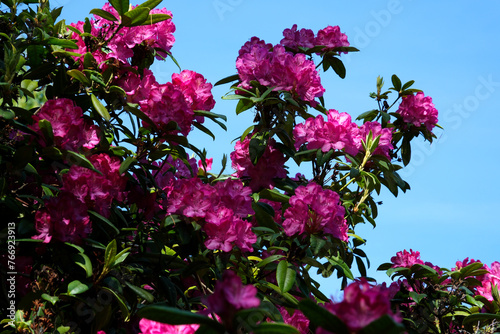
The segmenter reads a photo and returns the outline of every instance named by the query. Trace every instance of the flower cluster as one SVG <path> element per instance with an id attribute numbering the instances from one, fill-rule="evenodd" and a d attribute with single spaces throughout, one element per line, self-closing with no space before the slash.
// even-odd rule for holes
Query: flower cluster
<path id="1" fill-rule="evenodd" d="M 248 89 L 251 87 L 251 81 L 256 81 L 260 84 L 269 87 L 273 87 L 273 91 L 289 91 L 295 96 L 315 106 L 314 99 L 323 95 L 325 89 L 322 87 L 320 78 L 313 61 L 307 59 L 304 54 L 294 54 L 285 50 L 283 46 L 279 44 L 270 49 L 269 45 L 257 39 L 253 39 L 243 46 L 236 61 L 236 66 L 241 82 L 241 87 Z"/>
<path id="2" fill-rule="evenodd" d="M 358 127 L 351 119 L 350 115 L 346 113 L 340 113 L 336 110 L 332 109 L 328 111 L 327 122 L 321 114 L 314 118 L 308 118 L 303 124 L 299 124 L 294 128 L 293 132 L 295 139 L 295 148 L 298 150 L 304 143 L 308 149 L 321 149 L 324 153 L 333 149 L 342 150 L 352 155 L 356 155 L 361 147 L 361 142 L 362 138 Z"/>
<path id="3" fill-rule="evenodd" d="M 201 116 L 195 116 L 193 111 L 197 110 L 210 111 L 215 106 L 215 101 L 211 92 L 212 86 L 201 74 L 188 70 L 184 70 L 180 73 L 174 73 L 172 76 L 172 82 L 168 82 L 164 84 L 159 84 L 150 70 L 144 69 L 142 77 L 138 74 L 131 71 L 124 74 L 119 81 L 124 87 L 130 102 L 139 104 L 142 110 L 158 127 L 161 133 L 177 133 L 175 127 L 173 127 L 171 122 L 175 122 L 183 135 L 187 135 L 191 130 L 192 123 L 195 119 L 199 123 L 203 123 L 204 118 Z M 144 126 L 150 126 L 149 124 L 143 123 Z"/>
<path id="4" fill-rule="evenodd" d="M 366 122 L 359 128 L 360 136 L 364 141 L 371 131 L 373 139 L 380 136 L 377 148 L 371 153 L 374 155 L 380 155 L 385 157 L 390 160 L 390 153 L 394 148 L 392 144 L 392 128 L 382 128 L 381 124 L 377 122 Z"/>
<path id="5" fill-rule="evenodd" d="M 125 200 L 126 196 L 125 188 L 126 178 L 118 173 L 120 163 L 118 159 L 103 153 L 91 156 L 89 160 L 99 172 L 75 165 L 71 166 L 68 172 L 63 175 L 63 185 L 59 194 L 46 201 L 44 209 L 38 211 L 35 218 L 36 222 L 36 230 L 40 234 L 32 238 L 40 239 L 47 243 L 53 239 L 64 242 L 68 241 L 78 243 L 91 232 L 91 221 L 86 210 L 92 210 L 106 217 L 110 216 L 110 210 L 113 200 L 121 202 Z"/>
<path id="6" fill-rule="evenodd" d="M 392 268 L 396 268 L 403 267 L 410 268 L 415 264 L 424 264 L 420 257 L 420 252 L 416 251 L 414 252 L 411 248 L 409 253 L 407 250 L 404 250 L 396 253 L 396 255 L 391 258 L 391 262 L 393 263 Z"/>
<path id="7" fill-rule="evenodd" d="M 135 55 L 141 53 L 144 48 L 152 50 L 156 49 L 157 55 L 157 59 L 165 58 L 172 47 L 175 40 L 173 34 L 175 31 L 175 26 L 171 19 L 165 20 L 152 25 L 143 25 L 131 27 L 124 27 L 119 25 L 119 21 L 114 22 L 98 16 L 90 21 L 91 30 L 90 34 L 92 38 L 90 43 L 75 32 L 71 39 L 75 39 L 79 48 L 75 51 L 83 55 L 90 51 L 98 63 L 102 66 L 105 61 L 111 61 L 115 59 L 125 65 L 130 65 Z M 107 2 L 102 9 L 107 12 L 118 18 L 119 16 L 116 10 Z M 165 9 L 153 9 L 150 14 L 164 14 L 172 16 L 171 12 Z M 83 32 L 84 22 L 79 22 L 71 26 Z M 100 49 L 104 41 L 107 41 L 107 50 Z"/>
<path id="8" fill-rule="evenodd" d="M 213 312 L 220 316 L 223 321 L 230 321 L 237 311 L 244 309 L 256 307 L 260 306 L 260 299 L 256 297 L 257 289 L 252 285 L 243 285 L 241 278 L 233 271 L 228 270 L 224 272 L 222 279 L 215 284 L 215 289 L 213 294 L 207 297 L 205 302 L 210 312 Z"/>
<path id="9" fill-rule="evenodd" d="M 488 273 L 478 278 L 481 282 L 481 286 L 477 287 L 477 294 L 483 296 L 488 300 L 493 301 L 492 289 L 494 285 L 495 286 L 500 289 L 500 263 L 496 261 L 491 264 L 491 268 L 486 265 L 484 266 Z"/>
<path id="10" fill-rule="evenodd" d="M 433 103 L 432 98 L 428 96 L 426 97 L 423 92 L 419 92 L 415 95 L 410 95 L 404 96 L 397 112 L 403 117 L 404 122 L 413 124 L 414 126 L 419 127 L 423 125 L 428 131 L 432 131 L 438 121 L 438 112 Z"/>
<path id="11" fill-rule="evenodd" d="M 49 100 L 45 103 L 36 114 L 32 116 L 34 123 L 30 128 L 40 134 L 40 138 L 43 138 L 42 133 L 38 123 L 41 119 L 49 121 L 52 127 L 54 141 L 54 145 L 59 148 L 78 152 L 82 146 L 87 149 L 93 149 L 99 142 L 99 132 L 97 127 L 89 120 L 84 118 L 82 109 L 74 104 L 73 100 L 62 98 Z M 42 147 L 47 145 L 46 140 L 39 140 Z"/>
<path id="12" fill-rule="evenodd" d="M 346 35 L 341 32 L 339 26 L 329 26 L 318 31 L 317 36 L 315 36 L 313 31 L 309 29 L 303 29 L 297 30 L 297 26 L 295 23 L 291 29 L 286 29 L 282 32 L 284 37 L 279 44 L 296 51 L 300 48 L 312 48 L 316 46 L 323 46 L 325 47 L 320 51 L 325 52 L 331 51 L 339 47 L 347 47 L 350 45 Z"/>
<path id="13" fill-rule="evenodd" d="M 328 189 L 324 189 L 316 183 L 311 183 L 306 186 L 299 186 L 295 191 L 295 195 L 290 198 L 290 206 L 285 212 L 283 226 L 285 232 L 288 236 L 306 234 L 313 234 L 322 232 L 344 241 L 348 240 L 347 232 L 348 228 L 344 217 L 345 211 L 344 207 L 340 203 L 340 199 L 337 193 Z"/>
<path id="14" fill-rule="evenodd" d="M 392 311 L 390 301 L 397 291 L 396 283 L 392 283 L 388 288 L 384 282 L 382 285 L 372 285 L 365 279 L 361 279 L 352 283 L 345 288 L 343 301 L 336 303 L 329 303 L 325 304 L 325 308 L 341 319 L 347 326 L 351 333 L 357 333 L 372 322 L 385 315 L 392 317 L 397 323 L 402 321 L 399 315 Z M 325 334 L 330 333 L 320 327 L 315 334 Z"/>
<path id="15" fill-rule="evenodd" d="M 146 319 L 141 319 L 139 323 L 140 334 L 194 334 L 198 329 L 201 326 L 197 324 L 185 325 L 172 325 L 158 322 Z"/>
<path id="16" fill-rule="evenodd" d="M 243 142 L 237 141 L 234 151 L 230 155 L 232 162 L 232 168 L 236 171 L 234 175 L 242 179 L 250 179 L 250 187 L 253 191 L 257 191 L 263 188 L 272 188 L 274 184 L 273 179 L 286 177 L 287 173 L 284 167 L 286 159 L 283 154 L 275 146 L 276 143 L 274 139 L 270 139 L 263 155 L 259 159 L 256 164 L 253 164 L 250 158 L 249 148 L 251 139 L 248 137 L 243 140 Z"/>
<path id="17" fill-rule="evenodd" d="M 205 246 L 210 249 L 228 252 L 237 246 L 244 251 L 252 251 L 252 244 L 256 242 L 256 237 L 251 229 L 252 223 L 242 219 L 253 213 L 251 206 L 251 189 L 243 186 L 241 181 L 228 179 L 213 186 L 203 183 L 198 177 L 177 180 L 167 195 L 166 209 L 168 213 L 180 214 L 197 220 L 201 225 L 207 236 Z"/>

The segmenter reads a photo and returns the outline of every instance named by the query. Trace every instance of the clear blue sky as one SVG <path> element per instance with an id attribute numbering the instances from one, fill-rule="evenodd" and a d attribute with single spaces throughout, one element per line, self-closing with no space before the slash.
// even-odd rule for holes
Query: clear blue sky
<path id="1" fill-rule="evenodd" d="M 359 227 L 356 233 L 368 239 L 365 249 L 372 263 L 368 274 L 380 280 L 386 279 L 385 274 L 374 271 L 380 263 L 389 261 L 396 252 L 405 249 L 419 250 L 423 260 L 445 267 L 453 267 L 455 262 L 469 256 L 489 264 L 500 259 L 498 241 L 500 232 L 499 201 L 500 178 L 499 173 L 500 132 L 495 121 L 500 113 L 500 3 L 492 1 L 478 2 L 461 1 L 423 2 L 406 0 L 362 1 L 305 1 L 195 0 L 189 1 L 165 1 L 158 7 L 165 7 L 173 12 L 173 20 L 177 28 L 175 44 L 172 51 L 182 67 L 202 73 L 212 83 L 235 72 L 235 59 L 240 46 L 253 36 L 257 36 L 269 43 L 278 43 L 282 37 L 282 31 L 296 23 L 299 28 L 308 28 L 316 31 L 330 25 L 339 25 L 353 46 L 362 51 L 343 58 L 347 69 L 347 77 L 343 80 L 328 72 L 322 76 L 327 107 L 355 115 L 377 107 L 367 95 L 374 90 L 377 76 L 382 75 L 390 87 L 390 76 L 396 73 L 402 81 L 415 80 L 415 86 L 431 96 L 440 113 L 439 122 L 445 131 L 436 131 L 438 138 L 433 144 L 419 143 L 413 146 L 413 161 L 402 175 L 411 185 L 412 190 L 395 198 L 388 193 L 382 193 L 376 230 L 368 225 Z M 228 85 L 213 90 L 217 103 L 213 112 L 227 115 L 230 132 L 216 131 L 216 142 L 204 134 L 196 135 L 190 140 L 206 149 L 219 162 L 223 153 L 232 151 L 230 142 L 248 126 L 252 118 L 252 112 L 235 117 L 234 102 L 219 99 L 227 92 Z M 104 1 L 54 0 L 52 6 L 64 5 L 63 16 L 68 23 L 83 19 L 90 9 L 102 7 Z M 168 81 L 175 66 L 168 62 L 151 67 L 160 82 Z M 332 285 L 325 290 L 334 291 L 337 287 Z"/>

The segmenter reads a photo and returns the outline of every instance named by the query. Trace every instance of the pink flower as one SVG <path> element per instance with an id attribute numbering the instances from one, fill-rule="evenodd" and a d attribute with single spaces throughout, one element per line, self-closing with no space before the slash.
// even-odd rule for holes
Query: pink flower
<path id="1" fill-rule="evenodd" d="M 483 296 L 490 301 L 494 300 L 492 293 L 492 287 L 495 286 L 500 287 L 500 262 L 495 261 L 491 264 L 491 268 L 485 265 L 485 269 L 489 271 L 489 273 L 483 276 L 481 280 L 482 286 L 477 287 L 477 294 Z"/>
<path id="2" fill-rule="evenodd" d="M 254 36 L 241 47 L 239 51 L 239 56 L 246 54 L 251 52 L 254 46 L 258 46 L 262 48 L 266 51 L 267 51 L 271 50 L 273 46 L 269 43 L 267 44 L 262 40 L 257 37 Z"/>
<path id="3" fill-rule="evenodd" d="M 284 323 L 288 324 L 298 329 L 301 334 L 308 334 L 310 333 L 309 329 L 309 325 L 310 321 L 300 310 L 294 310 L 291 315 L 286 308 L 278 305 L 278 309 L 281 314 L 283 318 Z"/>
<path id="4" fill-rule="evenodd" d="M 241 180 L 226 179 L 226 180 L 215 184 L 216 195 L 217 197 L 216 202 L 218 202 L 215 209 L 216 210 L 220 207 L 224 207 L 232 209 L 235 215 L 239 217 L 244 218 L 254 213 L 252 206 L 252 201 L 251 197 L 252 191 L 249 187 L 244 186 Z"/>
<path id="5" fill-rule="evenodd" d="M 205 245 L 208 249 L 217 250 L 221 250 L 225 252 L 229 252 L 236 246 L 242 250 L 248 252 L 253 250 L 252 245 L 257 241 L 257 237 L 251 230 L 251 223 L 243 220 L 235 215 L 231 209 L 221 207 L 215 211 L 208 212 L 206 216 L 206 222 L 202 227 L 207 235 Z"/>
<path id="6" fill-rule="evenodd" d="M 100 171 L 102 175 L 89 169 L 75 165 L 71 166 L 68 173 L 63 175 L 63 185 L 62 190 L 72 193 L 77 199 L 86 205 L 89 210 L 93 210 L 106 217 L 110 216 L 110 210 L 113 200 L 123 202 L 126 198 L 125 185 L 126 187 L 126 180 L 125 176 L 119 174 L 120 162 L 118 158 L 110 156 L 104 153 L 92 155 L 89 159 L 96 169 Z"/>
<path id="7" fill-rule="evenodd" d="M 360 135 L 363 140 L 365 140 L 371 130 L 372 134 L 372 138 L 374 139 L 380 135 L 378 146 L 372 154 L 385 156 L 386 158 L 390 160 L 390 153 L 394 148 L 392 144 L 392 130 L 389 128 L 382 128 L 379 122 L 365 122 L 359 129 Z"/>
<path id="8" fill-rule="evenodd" d="M 283 34 L 284 38 L 281 40 L 280 44 L 293 50 L 298 50 L 299 47 L 308 48 L 313 48 L 316 44 L 315 37 L 313 31 L 309 29 L 305 29 L 297 30 L 297 26 L 298 25 L 294 24 L 291 29 L 284 29 Z"/>
<path id="9" fill-rule="evenodd" d="M 159 85 L 156 80 L 153 72 L 148 69 L 143 69 L 143 75 L 141 76 L 129 70 L 125 71 L 117 82 L 118 85 L 124 89 L 127 95 L 128 101 L 134 103 L 146 103 L 152 89 L 157 89 Z"/>
<path id="10" fill-rule="evenodd" d="M 433 103 L 431 97 L 425 97 L 423 92 L 419 92 L 415 95 L 410 95 L 404 96 L 402 101 L 397 111 L 403 118 L 404 122 L 413 124 L 414 126 L 419 127 L 424 124 L 428 131 L 432 131 L 432 130 L 438 121 L 438 112 Z"/>
<path id="11" fill-rule="evenodd" d="M 327 303 L 324 307 L 342 320 L 347 326 L 351 333 L 357 333 L 372 322 L 385 315 L 389 315 L 397 322 L 401 322 L 401 317 L 392 311 L 390 299 L 393 297 L 396 290 L 395 282 L 388 288 L 384 282 L 382 285 L 370 285 L 366 279 L 363 278 L 358 281 L 353 282 L 345 288 L 343 301 L 338 303 Z M 330 333 L 319 327 L 315 334 L 325 334 Z"/>
<path id="12" fill-rule="evenodd" d="M 206 80 L 201 74 L 188 70 L 183 70 L 180 74 L 174 73 L 172 76 L 172 83 L 176 86 L 183 92 L 187 102 L 191 109 L 192 110 L 199 110 L 210 111 L 215 106 L 215 101 L 211 92 L 212 84 L 206 82 Z"/>
<path id="13" fill-rule="evenodd" d="M 250 187 L 253 191 L 257 191 L 263 188 L 272 188 L 274 184 L 273 179 L 286 177 L 286 171 L 284 167 L 286 160 L 285 156 L 279 150 L 274 147 L 275 143 L 276 143 L 274 139 L 270 139 L 264 153 L 260 158 L 255 165 L 251 162 L 249 150 L 250 138 L 246 137 L 243 142 L 237 141 L 234 151 L 229 155 L 232 161 L 232 168 L 236 170 L 235 175 L 240 178 L 245 179 L 250 179 Z"/>
<path id="14" fill-rule="evenodd" d="M 213 159 L 214 158 L 206 158 L 205 160 L 206 166 L 206 170 L 204 165 L 203 167 L 203 164 L 201 160 L 198 161 L 198 167 L 201 169 L 205 170 L 206 173 L 212 169 Z"/>
<path id="15" fill-rule="evenodd" d="M 223 321 L 231 321 L 236 312 L 243 309 L 258 307 L 260 304 L 260 299 L 256 297 L 257 293 L 257 289 L 252 285 L 243 285 L 241 279 L 237 274 L 230 270 L 226 270 L 223 275 L 221 280 L 216 283 L 214 293 L 206 298 L 206 304 L 210 312 L 214 312 L 221 317 Z"/>
<path id="16" fill-rule="evenodd" d="M 322 52 L 332 51 L 334 49 L 338 47 L 347 47 L 350 45 L 347 39 L 347 36 L 341 32 L 339 26 L 329 26 L 319 31 L 318 31 L 316 39 L 316 45 L 326 46 L 322 50 Z"/>
<path id="17" fill-rule="evenodd" d="M 30 128 L 41 134 L 41 130 L 39 129 L 38 122 L 43 119 L 48 120 L 51 124 L 53 132 L 55 146 L 64 149 L 78 152 L 82 146 L 88 149 L 92 149 L 99 143 L 98 128 L 94 125 L 90 119 L 84 119 L 82 109 L 74 104 L 73 100 L 63 98 L 48 100 L 33 117 L 34 123 Z M 40 143 L 45 146 L 45 142 Z"/>
<path id="18" fill-rule="evenodd" d="M 35 227 L 39 235 L 31 238 L 42 240 L 45 244 L 55 240 L 63 242 L 80 243 L 82 238 L 86 237 L 92 232 L 91 223 L 87 211 L 87 207 L 72 194 L 68 192 L 61 192 L 57 197 L 53 197 L 45 202 L 45 208 L 36 212 L 35 217 Z"/>
<path id="19" fill-rule="evenodd" d="M 177 133 L 178 131 L 171 127 L 170 122 L 176 122 L 181 132 L 186 137 L 191 130 L 191 128 L 194 118 L 194 114 L 187 102 L 182 90 L 177 86 L 169 82 L 152 88 L 147 99 L 140 102 L 141 110 L 157 125 L 161 132 L 165 134 L 170 133 Z"/>
<path id="20" fill-rule="evenodd" d="M 316 183 L 310 183 L 306 186 L 299 186 L 295 191 L 295 195 L 290 198 L 290 206 L 285 212 L 283 226 L 285 232 L 288 236 L 292 236 L 296 234 L 314 234 L 322 232 L 344 241 L 348 240 L 347 232 L 348 228 L 344 217 L 345 213 L 345 209 L 340 203 L 340 198 L 338 194 L 328 189 L 324 189 Z"/>
<path id="21" fill-rule="evenodd" d="M 328 118 L 325 123 L 323 116 L 319 115 L 315 118 L 308 118 L 304 124 L 298 124 L 293 131 L 295 139 L 295 148 L 298 150 L 304 143 L 308 149 L 321 149 L 323 153 L 332 150 L 343 150 L 352 155 L 356 155 L 361 147 L 361 138 L 359 129 L 357 125 L 351 121 L 350 115 L 346 113 L 339 113 L 337 110 L 331 109 L 328 114 Z"/>
<path id="22" fill-rule="evenodd" d="M 143 318 L 140 320 L 139 325 L 141 332 L 140 334 L 194 334 L 198 330 L 199 326 L 198 324 L 180 325 L 173 325 L 157 322 Z"/>
<path id="23" fill-rule="evenodd" d="M 174 182 L 174 186 L 167 195 L 167 212 L 169 213 L 182 214 L 188 217 L 197 218 L 204 218 L 214 205 L 213 200 L 215 193 L 215 189 L 209 185 L 203 183 L 198 177 L 187 179 L 180 179 Z"/>
<path id="24" fill-rule="evenodd" d="M 307 59 L 304 54 L 294 54 L 287 52 L 283 46 L 278 44 L 271 50 L 259 40 L 252 43 L 240 50 L 240 56 L 237 58 L 236 65 L 241 81 L 241 87 L 248 89 L 251 87 L 250 81 L 255 81 L 264 86 L 273 87 L 274 91 L 284 90 L 289 91 L 295 96 L 310 103 L 313 107 L 316 103 L 314 99 L 323 95 L 324 89 L 321 84 L 320 78 L 313 61 Z"/>
<path id="25" fill-rule="evenodd" d="M 396 268 L 401 267 L 411 268 L 414 264 L 424 264 L 424 263 L 420 258 L 420 252 L 416 251 L 415 253 L 411 248 L 409 253 L 407 250 L 401 251 L 396 253 L 396 256 L 395 256 L 391 258 L 391 262 L 393 263 L 392 268 Z"/>

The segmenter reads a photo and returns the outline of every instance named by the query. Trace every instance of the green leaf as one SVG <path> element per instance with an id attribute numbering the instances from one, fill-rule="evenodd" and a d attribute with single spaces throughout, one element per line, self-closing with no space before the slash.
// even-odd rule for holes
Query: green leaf
<path id="1" fill-rule="evenodd" d="M 116 21 L 118 20 L 114 15 L 107 11 L 97 8 L 93 9 L 88 13 L 98 16 L 99 16 L 109 21 Z M 120 13 L 119 10 L 118 12 Z M 111 1 L 110 2 L 111 4 Z"/>
<path id="2" fill-rule="evenodd" d="M 91 86 L 91 80 L 82 72 L 76 69 L 71 69 L 73 70 L 68 70 L 66 73 L 69 75 L 82 83 L 87 86 Z"/>
<path id="3" fill-rule="evenodd" d="M 13 119 L 15 118 L 16 114 L 11 110 L 0 109 L 0 117 L 1 117 L 8 120 Z"/>
<path id="4" fill-rule="evenodd" d="M 222 79 L 218 81 L 213 85 L 216 86 L 228 83 L 239 80 L 240 78 L 238 74 L 235 74 Z"/>
<path id="5" fill-rule="evenodd" d="M 137 316 L 140 318 L 144 318 L 155 321 L 173 325 L 188 324 L 204 324 L 209 326 L 222 332 L 224 332 L 224 327 L 216 321 L 206 316 L 175 308 L 160 304 L 155 305 L 150 305 L 140 308 L 137 312 Z"/>
<path id="6" fill-rule="evenodd" d="M 143 24 L 144 25 L 151 25 L 167 20 L 173 18 L 169 15 L 165 14 L 150 14 L 146 20 Z"/>
<path id="7" fill-rule="evenodd" d="M 300 332 L 294 327 L 290 325 L 283 323 L 276 323 L 264 322 L 260 324 L 252 331 L 252 333 L 257 334 L 300 334 Z"/>
<path id="8" fill-rule="evenodd" d="M 126 301 L 123 296 L 122 296 L 118 294 L 113 290 L 109 288 L 105 287 L 103 287 L 103 290 L 107 291 L 114 295 L 118 302 L 119 307 L 122 313 L 125 317 L 127 319 L 128 319 L 130 315 L 130 311 Z"/>
<path id="9" fill-rule="evenodd" d="M 156 130 L 158 129 L 156 123 L 153 121 L 145 114 L 139 109 L 135 107 L 130 105 L 127 105 L 123 108 L 126 110 L 131 113 L 137 117 L 141 120 L 150 125 Z"/>
<path id="10" fill-rule="evenodd" d="M 463 325 L 470 324 L 476 324 L 479 322 L 490 322 L 494 320 L 500 321 L 500 314 L 479 313 L 475 314 L 472 314 L 466 317 L 463 321 Z"/>
<path id="11" fill-rule="evenodd" d="M 346 263 L 339 257 L 333 257 L 333 256 L 328 258 L 328 261 L 336 268 L 343 273 L 344 276 L 354 281 L 354 277 L 350 269 Z"/>
<path id="12" fill-rule="evenodd" d="M 296 276 L 296 271 L 289 267 L 289 263 L 285 260 L 281 260 L 277 266 L 276 277 L 278 285 L 281 290 L 282 293 L 285 293 L 289 291 L 293 286 L 295 282 Z"/>
<path id="13" fill-rule="evenodd" d="M 111 268 L 113 264 L 116 254 L 117 250 L 117 246 L 116 239 L 113 239 L 107 246 L 105 251 L 104 266 L 106 268 Z"/>
<path id="14" fill-rule="evenodd" d="M 261 268 L 263 268 L 268 264 L 272 262 L 274 262 L 284 257 L 284 255 L 276 254 L 277 255 L 272 255 L 261 261 L 256 264 L 256 267 Z"/>
<path id="15" fill-rule="evenodd" d="M 138 6 L 136 8 L 123 14 L 123 25 L 127 27 L 130 27 L 142 25 L 147 19 L 148 18 L 150 9 Z"/>
<path id="16" fill-rule="evenodd" d="M 255 203 L 256 202 L 252 203 L 252 207 L 255 213 L 255 217 L 259 226 L 266 227 L 271 229 L 275 232 L 279 232 L 279 228 L 277 225 L 274 220 L 274 217 L 270 214 L 262 207 L 262 203 L 259 202 Z"/>
<path id="17" fill-rule="evenodd" d="M 104 223 L 112 229 L 115 233 L 115 234 L 119 234 L 120 232 L 120 230 L 110 221 L 105 217 L 101 215 L 96 212 L 89 210 L 88 209 L 88 214 L 93 217 L 99 221 Z"/>
<path id="18" fill-rule="evenodd" d="M 108 111 L 104 106 L 94 94 L 91 94 L 91 98 L 94 109 L 98 112 L 101 117 L 107 121 L 109 121 L 111 117 Z"/>
<path id="19" fill-rule="evenodd" d="M 329 59 L 331 67 L 333 68 L 337 75 L 339 75 L 340 78 L 344 79 L 346 75 L 346 69 L 342 61 L 339 59 L 335 57 L 334 57 L 329 58 Z"/>
<path id="20" fill-rule="evenodd" d="M 402 86 L 401 81 L 394 73 L 391 78 L 394 90 L 398 92 L 401 91 Z"/>
<path id="21" fill-rule="evenodd" d="M 99 173 L 102 173 L 97 170 L 96 170 L 92 164 L 86 157 L 81 154 L 71 151 L 67 150 L 69 151 L 66 151 L 65 159 L 71 164 L 77 165 L 86 168 L 90 169 Z"/>
<path id="22" fill-rule="evenodd" d="M 299 304 L 299 308 L 310 321 L 314 326 L 321 327 L 333 333 L 340 334 L 349 334 L 349 331 L 347 327 L 340 319 L 324 308 L 309 299 L 303 299 Z"/>
<path id="23" fill-rule="evenodd" d="M 425 294 L 420 294 L 413 291 L 410 291 L 409 294 L 410 298 L 412 298 L 416 303 L 420 303 L 421 300 L 427 297 L 427 295 Z"/>
<path id="24" fill-rule="evenodd" d="M 78 280 L 75 280 L 68 284 L 68 290 L 67 294 L 70 295 L 76 295 L 84 292 L 88 290 L 89 288 L 90 287 L 86 284 L 82 283 Z"/>
<path id="25" fill-rule="evenodd" d="M 160 4 L 163 0 L 148 0 L 143 3 L 138 5 L 136 8 L 146 8 L 150 10 L 154 9 L 154 8 Z"/>
<path id="26" fill-rule="evenodd" d="M 373 321 L 359 332 L 361 334 L 378 334 L 382 333 L 387 334 L 396 334 L 401 333 L 405 331 L 405 327 L 401 324 L 395 322 L 393 318 L 388 315 L 384 315 L 378 319 Z"/>
<path id="27" fill-rule="evenodd" d="M 193 126 L 195 127 L 204 133 L 210 136 L 214 140 L 215 140 L 215 136 L 208 128 L 197 122 L 193 122 Z"/>
<path id="28" fill-rule="evenodd" d="M 252 100 L 248 99 L 240 99 L 236 107 L 236 114 L 238 115 L 243 112 L 253 107 L 254 103 Z"/>
<path id="29" fill-rule="evenodd" d="M 49 301 L 52 305 L 56 305 L 54 304 L 59 301 L 59 298 L 56 296 L 51 296 L 45 293 L 44 293 L 41 295 L 42 299 Z"/>
<path id="30" fill-rule="evenodd" d="M 51 124 L 49 120 L 43 119 L 38 120 L 38 125 L 45 139 L 48 146 L 49 146 L 53 145 L 54 141 L 53 129 Z"/>
<path id="31" fill-rule="evenodd" d="M 135 157 L 129 156 L 122 162 L 119 169 L 119 173 L 120 175 L 126 172 L 130 166 L 132 164 L 136 162 L 137 160 Z"/>
<path id="32" fill-rule="evenodd" d="M 61 39 L 53 37 L 51 37 L 46 40 L 49 45 L 55 45 L 59 46 L 63 48 L 72 49 L 78 49 L 78 45 L 74 42 L 70 40 Z"/>
<path id="33" fill-rule="evenodd" d="M 128 11 L 129 9 L 129 0 L 109 0 L 109 2 L 117 12 L 121 15 L 122 15 Z"/>
<path id="34" fill-rule="evenodd" d="M 78 265 L 84 269 L 86 273 L 86 278 L 88 278 L 92 276 L 92 264 L 89 258 L 86 254 L 80 253 L 78 254 L 73 254 L 72 257 L 73 261 Z"/>
<path id="35" fill-rule="evenodd" d="M 154 302 L 154 296 L 149 292 L 126 281 L 125 280 L 125 284 L 140 297 L 150 303 Z"/>
<path id="36" fill-rule="evenodd" d="M 277 202 L 288 203 L 290 198 L 289 196 L 281 193 L 274 189 L 263 189 L 259 194 L 260 198 L 266 199 Z"/>

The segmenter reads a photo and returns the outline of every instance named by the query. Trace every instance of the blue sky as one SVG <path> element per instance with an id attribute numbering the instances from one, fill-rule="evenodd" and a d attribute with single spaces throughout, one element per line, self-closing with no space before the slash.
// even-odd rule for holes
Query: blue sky
<path id="1" fill-rule="evenodd" d="M 196 0 L 190 1 L 164 1 L 161 5 L 172 11 L 176 28 L 176 42 L 172 50 L 182 68 L 197 71 L 213 83 L 226 76 L 236 73 L 235 60 L 239 49 L 252 35 L 274 44 L 281 40 L 283 29 L 290 28 L 293 24 L 316 31 L 330 25 L 338 25 L 348 36 L 351 44 L 362 51 L 343 57 L 348 75 L 343 81 L 332 72 L 322 73 L 322 83 L 326 89 L 325 98 L 327 107 L 350 113 L 353 117 L 376 106 L 367 95 L 374 90 L 377 76 L 383 76 L 389 89 L 391 74 L 397 74 L 402 81 L 415 80 L 415 86 L 432 98 L 439 113 L 439 123 L 445 130 L 435 130 L 438 137 L 433 144 L 418 142 L 413 145 L 413 162 L 400 174 L 410 183 L 412 190 L 395 198 L 386 191 L 379 197 L 383 204 L 379 209 L 378 226 L 374 229 L 369 225 L 358 227 L 357 233 L 369 240 L 365 249 L 372 263 L 368 274 L 382 281 L 388 277 L 375 271 L 379 263 L 388 262 L 397 251 L 410 248 L 421 252 L 422 259 L 444 267 L 453 267 L 456 261 L 468 257 L 481 260 L 488 265 L 500 259 L 498 244 L 500 221 L 498 217 L 500 180 L 498 172 L 500 146 L 499 133 L 495 120 L 500 113 L 500 66 L 498 62 L 500 51 L 500 4 L 494 1 L 474 2 L 465 1 L 421 2 L 406 0 L 362 1 L 305 1 Z M 200 147 L 206 147 L 218 167 L 223 152 L 231 152 L 234 146 L 230 142 L 248 126 L 253 117 L 252 112 L 235 117 L 234 102 L 219 99 L 229 90 L 227 85 L 212 90 L 217 102 L 214 112 L 227 115 L 229 132 L 215 130 L 216 141 L 203 134 L 194 134 L 190 140 Z M 64 5 L 63 16 L 68 23 L 80 20 L 93 8 L 101 8 L 105 1 L 53 0 L 52 6 Z M 176 69 L 171 61 L 151 67 L 159 82 L 167 82 Z M 335 291 L 336 287 L 325 282 L 326 291 Z"/>

